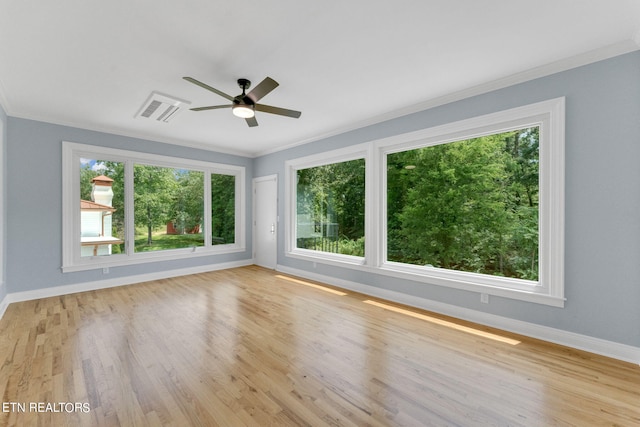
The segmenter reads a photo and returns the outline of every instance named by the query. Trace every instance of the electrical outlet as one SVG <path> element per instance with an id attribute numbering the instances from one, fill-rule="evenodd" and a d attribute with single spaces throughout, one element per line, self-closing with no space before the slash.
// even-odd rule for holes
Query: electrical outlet
<path id="1" fill-rule="evenodd" d="M 481 293 L 481 299 L 480 297 L 481 303 L 489 304 L 489 295 L 485 293 Z"/>
<path id="2" fill-rule="evenodd" d="M 102 269 L 103 274 L 108 274 L 109 272 L 109 267 L 106 267 Z"/>

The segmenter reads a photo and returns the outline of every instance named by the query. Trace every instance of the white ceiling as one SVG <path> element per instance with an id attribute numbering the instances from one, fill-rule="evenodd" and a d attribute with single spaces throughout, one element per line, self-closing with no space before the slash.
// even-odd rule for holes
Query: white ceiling
<path id="1" fill-rule="evenodd" d="M 283 0 L 251 0 L 237 1 L 187 0 L 170 2 L 162 0 L 0 0 L 0 102 L 8 115 L 251 156 L 267 153 L 422 108 L 437 100 L 532 70 L 550 70 L 549 64 L 568 64 L 567 58 L 595 58 L 640 49 L 640 0 L 327 0 L 319 1 Z M 191 107 L 228 103 L 225 99 L 181 79 L 189 75 L 235 97 L 240 91 L 235 81 L 242 76 L 251 80 L 254 86 L 268 75 L 281 84 L 259 102 L 302 111 L 300 120 L 257 112 L 258 127 L 250 128 L 228 110 L 182 111 L 168 124 L 134 117 L 153 90 L 192 102 Z"/>

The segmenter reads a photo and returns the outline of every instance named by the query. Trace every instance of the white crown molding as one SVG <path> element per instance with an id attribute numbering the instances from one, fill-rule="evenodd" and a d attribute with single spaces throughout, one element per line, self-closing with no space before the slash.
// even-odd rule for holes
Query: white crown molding
<path id="1" fill-rule="evenodd" d="M 611 58 L 635 51 L 640 49 L 640 30 L 634 38 L 557 61 L 482 84 L 473 86 L 465 89 L 395 110 L 361 121 L 337 128 L 322 134 L 280 147 L 255 153 L 254 157 L 259 157 L 288 149 L 341 134 L 414 113 L 426 110 L 515 85 Z"/>
<path id="2" fill-rule="evenodd" d="M 281 265 L 277 265 L 276 271 L 324 283 L 344 289 L 418 308 L 511 332 L 608 357 L 640 365 L 640 348 L 558 329 L 517 320 L 422 298 L 394 291 L 379 288 L 360 283 L 306 271 Z"/>

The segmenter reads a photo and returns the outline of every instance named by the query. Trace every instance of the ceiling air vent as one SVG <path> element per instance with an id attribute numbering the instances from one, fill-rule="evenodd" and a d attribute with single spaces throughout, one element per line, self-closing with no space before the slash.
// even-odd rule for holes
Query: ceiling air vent
<path id="1" fill-rule="evenodd" d="M 135 117 L 140 117 L 154 120 L 167 123 L 181 110 L 190 104 L 189 102 L 156 92 L 152 92 Z"/>

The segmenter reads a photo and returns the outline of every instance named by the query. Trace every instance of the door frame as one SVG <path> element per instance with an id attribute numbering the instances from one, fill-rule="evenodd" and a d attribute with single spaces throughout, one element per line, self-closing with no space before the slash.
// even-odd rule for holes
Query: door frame
<path id="1" fill-rule="evenodd" d="M 276 265 L 272 268 L 277 269 L 277 251 L 279 239 L 280 220 L 280 216 L 278 212 L 279 205 L 278 204 L 279 200 L 278 193 L 278 173 L 269 175 L 252 178 L 252 258 L 255 262 L 257 252 L 256 249 L 256 235 L 257 237 L 256 228 L 257 224 L 256 217 L 256 211 L 257 207 L 256 202 L 256 184 L 265 181 L 275 181 L 276 187 L 275 198 L 276 196 L 276 219 L 275 217 L 276 227 L 275 239 Z"/>

